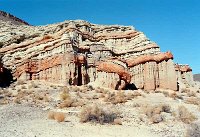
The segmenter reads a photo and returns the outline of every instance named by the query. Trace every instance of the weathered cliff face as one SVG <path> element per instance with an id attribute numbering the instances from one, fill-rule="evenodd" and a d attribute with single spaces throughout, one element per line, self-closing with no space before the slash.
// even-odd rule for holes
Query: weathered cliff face
<path id="1" fill-rule="evenodd" d="M 2 32 L 3 39 L 1 39 L 2 46 L 0 53 L 3 54 L 2 61 L 5 67 L 12 70 L 12 74 L 16 79 L 29 80 L 44 80 L 56 83 L 64 84 L 77 85 L 87 84 L 91 82 L 95 82 L 102 86 L 115 89 L 125 89 L 127 84 L 133 84 L 138 88 L 149 90 L 154 90 L 157 88 L 163 88 L 167 89 L 178 90 L 179 73 L 183 72 L 181 70 L 177 70 L 173 62 L 173 55 L 169 52 L 161 53 L 158 45 L 151 41 L 142 33 L 129 26 L 109 25 L 98 25 L 79 20 L 74 21 L 66 21 L 62 23 L 36 27 L 24 25 L 9 28 L 7 23 L 8 30 Z M 12 32 L 14 31 L 19 32 L 23 38 L 16 38 L 14 39 L 12 35 L 5 35 Z M 191 80 L 189 76 L 186 81 L 188 82 Z"/>
<path id="2" fill-rule="evenodd" d="M 169 52 L 165 52 L 167 53 L 162 53 L 155 55 L 144 55 L 136 58 L 130 59 L 127 60 L 127 63 L 130 68 L 131 74 L 132 74 L 132 78 L 131 83 L 133 83 L 137 86 L 135 87 L 142 88 L 148 90 L 156 90 L 154 89 L 159 88 L 168 89 L 177 90 L 177 79 L 174 64 L 172 60 L 173 59 L 173 55 Z"/>
<path id="3" fill-rule="evenodd" d="M 182 91 L 186 89 L 187 88 L 196 86 L 195 85 L 195 83 L 193 79 L 192 69 L 187 65 L 182 65 L 176 64 L 175 67 L 176 72 L 178 80 L 179 90 L 180 91 Z"/>

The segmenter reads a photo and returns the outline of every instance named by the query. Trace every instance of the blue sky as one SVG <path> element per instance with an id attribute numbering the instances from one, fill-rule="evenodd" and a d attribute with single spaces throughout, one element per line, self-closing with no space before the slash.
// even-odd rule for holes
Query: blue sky
<path id="1" fill-rule="evenodd" d="M 86 20 L 92 23 L 101 24 L 109 24 L 130 25 L 134 26 L 138 30 L 143 31 L 147 36 L 149 38 L 154 41 L 160 46 L 162 51 L 171 51 L 174 55 L 174 61 L 183 64 L 189 64 L 193 69 L 193 73 L 200 73 L 200 49 L 199 45 L 200 35 L 200 0 L 0 0 L 0 10 L 8 12 L 18 17 L 23 19 L 33 25 L 41 25 L 54 23 L 59 22 L 66 20 L 77 19 L 81 19 Z"/>

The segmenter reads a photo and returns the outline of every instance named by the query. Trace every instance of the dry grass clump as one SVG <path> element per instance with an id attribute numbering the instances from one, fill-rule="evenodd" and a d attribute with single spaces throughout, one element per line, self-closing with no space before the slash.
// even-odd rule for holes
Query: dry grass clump
<path id="1" fill-rule="evenodd" d="M 126 94 L 127 101 L 128 100 L 130 100 L 135 98 L 139 96 L 142 96 L 142 94 L 137 91 L 135 91 L 131 93 L 130 92 Z"/>
<path id="2" fill-rule="evenodd" d="M 171 113 L 171 107 L 169 105 L 163 104 L 159 104 L 161 105 L 151 106 L 147 105 L 142 108 L 143 109 L 143 113 L 147 116 L 150 121 L 150 122 L 154 123 L 158 123 L 162 121 L 163 121 L 163 117 L 161 115 L 162 112 Z"/>
<path id="3" fill-rule="evenodd" d="M 65 114 L 61 112 L 57 112 L 54 116 L 55 120 L 58 122 L 63 122 L 65 119 Z"/>
<path id="4" fill-rule="evenodd" d="M 80 121 L 81 122 L 83 123 L 88 122 L 93 122 L 102 124 L 107 123 L 117 124 L 121 125 L 123 123 L 119 120 L 120 119 L 116 120 L 118 116 L 119 115 L 115 112 L 111 110 L 109 110 L 109 112 L 104 110 L 96 105 L 92 106 L 91 106 L 83 108 L 79 115 Z"/>
<path id="5" fill-rule="evenodd" d="M 17 94 L 15 96 L 13 100 L 14 103 L 21 104 L 22 102 L 22 100 L 26 99 L 24 98 L 28 96 L 28 93 L 27 95 L 26 91 L 19 89 Z"/>
<path id="6" fill-rule="evenodd" d="M 104 100 L 106 102 L 111 102 L 113 104 L 123 103 L 127 102 L 127 99 L 125 93 L 121 91 L 119 91 L 115 93 L 115 92 L 112 93 L 108 92 L 105 97 Z"/>
<path id="7" fill-rule="evenodd" d="M 0 99 L 0 105 L 5 105 L 9 103 L 9 100 L 6 98 L 2 98 L 4 99 Z"/>
<path id="8" fill-rule="evenodd" d="M 106 94 L 107 92 L 108 91 L 102 88 L 98 87 L 95 89 L 96 93 L 102 93 Z"/>
<path id="9" fill-rule="evenodd" d="M 190 89 L 188 88 L 182 88 L 181 91 L 181 93 L 186 93 L 190 92 Z"/>
<path id="10" fill-rule="evenodd" d="M 106 94 L 102 93 L 100 94 L 99 98 L 102 98 L 103 97 L 105 102 L 111 102 L 113 104 L 123 103 L 127 102 L 127 101 L 137 97 L 142 95 L 140 93 L 136 91 L 131 93 L 130 92 L 126 94 L 124 91 L 118 91 L 116 92 L 111 92 L 113 93 L 109 92 L 106 92 Z"/>
<path id="11" fill-rule="evenodd" d="M 54 116 L 55 112 L 51 111 L 49 111 L 48 114 L 48 119 L 55 119 Z"/>
<path id="12" fill-rule="evenodd" d="M 195 97 L 189 97 L 191 98 L 187 98 L 185 101 L 185 103 L 189 104 L 200 105 L 200 99 Z"/>
<path id="13" fill-rule="evenodd" d="M 58 122 L 63 122 L 65 119 L 65 114 L 61 112 L 55 112 L 52 111 L 48 112 L 48 119 L 56 120 Z"/>
<path id="14" fill-rule="evenodd" d="M 4 93 L 3 93 L 5 97 L 12 97 L 13 96 L 11 92 L 7 90 L 4 90 Z"/>
<path id="15" fill-rule="evenodd" d="M 72 99 L 70 96 L 69 98 L 65 100 L 59 104 L 58 103 L 58 107 L 62 109 L 62 108 L 71 107 L 76 107 L 85 105 L 83 101 L 81 100 L 76 99 Z"/>
<path id="16" fill-rule="evenodd" d="M 69 91 L 70 90 L 66 87 L 65 86 L 62 90 L 62 93 L 60 94 L 60 98 L 63 102 L 59 104 L 58 105 L 59 108 L 72 107 L 82 106 L 85 104 L 80 100 L 74 99 L 70 96 Z"/>
<path id="17" fill-rule="evenodd" d="M 36 105 L 43 105 L 44 102 L 49 102 L 50 100 L 50 98 L 49 98 L 47 93 L 45 92 L 37 92 L 30 90 L 21 90 L 21 88 L 18 92 L 18 94 L 13 98 L 13 102 L 19 104 L 25 102 L 30 102 L 35 104 Z"/>
<path id="18" fill-rule="evenodd" d="M 121 119 L 117 118 L 115 120 L 114 118 L 113 124 L 116 125 L 122 125 L 122 123 Z"/>
<path id="19" fill-rule="evenodd" d="M 21 104 L 20 98 L 17 97 L 12 101 L 17 104 Z"/>
<path id="20" fill-rule="evenodd" d="M 176 92 L 174 91 L 163 91 L 163 93 L 165 97 L 169 97 L 173 99 L 179 98 Z"/>
<path id="21" fill-rule="evenodd" d="M 187 92 L 187 96 L 190 97 L 196 97 L 196 95 L 197 97 L 196 92 L 192 91 L 188 91 L 190 92 Z"/>
<path id="22" fill-rule="evenodd" d="M 49 102 L 50 100 L 50 99 L 46 93 L 34 93 L 32 94 L 28 97 L 32 99 L 32 103 L 34 103 L 36 105 L 42 105 L 46 102 Z"/>
<path id="23" fill-rule="evenodd" d="M 63 87 L 62 89 L 62 93 L 60 95 L 60 99 L 63 101 L 67 99 L 72 98 L 70 96 L 68 87 Z"/>
<path id="24" fill-rule="evenodd" d="M 190 124 L 191 123 L 197 119 L 195 115 L 194 115 L 190 112 L 188 110 L 185 106 L 179 106 L 178 108 L 177 117 L 178 119 L 187 124 Z"/>

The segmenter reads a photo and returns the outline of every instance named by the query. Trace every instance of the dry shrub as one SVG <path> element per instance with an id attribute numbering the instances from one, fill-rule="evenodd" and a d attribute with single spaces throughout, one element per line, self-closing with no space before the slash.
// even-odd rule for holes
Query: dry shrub
<path id="1" fill-rule="evenodd" d="M 169 97 L 174 99 L 178 98 L 178 96 L 176 92 L 174 91 L 163 91 L 163 93 L 165 97 Z"/>
<path id="2" fill-rule="evenodd" d="M 98 87 L 95 89 L 96 93 L 104 93 L 106 91 L 102 88 Z"/>
<path id="3" fill-rule="evenodd" d="M 190 89 L 188 88 L 183 88 L 182 90 L 181 88 L 181 93 L 186 93 L 190 92 Z"/>
<path id="4" fill-rule="evenodd" d="M 81 100 L 77 101 L 79 100 L 77 100 L 75 101 L 71 104 L 71 108 L 72 107 L 84 106 L 86 104 Z"/>
<path id="5" fill-rule="evenodd" d="M 9 103 L 8 99 L 6 98 L 2 98 L 4 99 L 0 99 L 0 105 L 5 105 Z"/>
<path id="6" fill-rule="evenodd" d="M 104 100 L 106 102 L 110 102 L 114 104 L 123 103 L 127 102 L 127 100 L 130 100 L 139 96 L 141 96 L 141 95 L 140 93 L 136 91 L 131 93 L 130 92 L 126 94 L 125 93 L 124 91 L 119 91 L 115 92 L 112 93 L 108 92 L 106 93 L 108 94 L 105 94 L 101 93 L 104 95 L 100 95 L 105 97 Z"/>
<path id="7" fill-rule="evenodd" d="M 9 91 L 5 92 L 4 91 L 4 96 L 7 97 L 12 97 L 12 93 Z"/>
<path id="8" fill-rule="evenodd" d="M 163 121 L 163 119 L 161 115 L 161 112 L 171 113 L 171 107 L 169 105 L 163 104 L 159 104 L 161 105 L 151 106 L 147 105 L 143 107 L 143 112 L 149 119 L 152 123 L 158 123 L 162 121 Z"/>
<path id="9" fill-rule="evenodd" d="M 200 99 L 195 97 L 189 97 L 191 98 L 187 98 L 185 101 L 185 103 L 189 104 L 200 105 Z"/>
<path id="10" fill-rule="evenodd" d="M 109 112 L 104 110 L 96 105 L 92 106 L 91 106 L 83 108 L 79 115 L 80 121 L 81 122 L 83 123 L 88 122 L 94 122 L 102 124 L 106 123 L 110 123 L 114 124 L 114 120 L 117 118 L 118 114 L 115 112 L 111 110 L 109 110 Z M 118 122 L 120 124 L 119 120 L 117 122 L 116 120 L 116 124 Z"/>
<path id="11" fill-rule="evenodd" d="M 18 97 L 14 99 L 13 102 L 17 104 L 21 104 L 20 97 L 19 99 Z"/>
<path id="12" fill-rule="evenodd" d="M 58 122 L 63 122 L 65 119 L 65 114 L 61 112 L 57 112 L 54 116 L 55 120 Z"/>
<path id="13" fill-rule="evenodd" d="M 122 125 L 122 123 L 121 119 L 117 118 L 115 120 L 114 118 L 113 124 L 116 125 Z"/>
<path id="14" fill-rule="evenodd" d="M 108 92 L 105 97 L 104 100 L 106 102 L 111 102 L 112 104 L 125 103 L 127 100 L 125 93 L 121 91 L 119 91 L 116 93 L 113 92 L 113 93 Z"/>
<path id="15" fill-rule="evenodd" d="M 134 98 L 133 94 L 132 93 L 128 93 L 126 96 L 127 100 L 130 100 Z"/>
<path id="16" fill-rule="evenodd" d="M 62 93 L 60 95 L 60 99 L 63 101 L 67 99 L 70 99 L 71 98 L 69 93 L 69 89 L 67 87 L 63 87 L 62 89 Z"/>
<path id="17" fill-rule="evenodd" d="M 190 92 L 187 92 L 187 96 L 190 97 L 196 97 L 196 92 L 192 91 L 188 91 Z"/>
<path id="18" fill-rule="evenodd" d="M 71 107 L 71 105 L 73 102 L 74 101 L 70 98 L 71 99 L 65 100 L 60 104 L 57 106 L 62 109 L 63 108 L 67 107 Z"/>
<path id="19" fill-rule="evenodd" d="M 189 124 L 196 120 L 197 119 L 195 115 L 194 115 L 190 112 L 189 112 L 187 108 L 183 106 L 179 106 L 178 108 L 177 117 L 178 119 L 187 124 Z"/>
<path id="20" fill-rule="evenodd" d="M 54 116 L 55 112 L 51 111 L 49 111 L 48 114 L 48 119 L 55 119 Z"/>
<path id="21" fill-rule="evenodd" d="M 68 99 L 63 101 L 62 103 L 58 104 L 58 107 L 62 109 L 62 108 L 69 107 L 74 107 L 83 106 L 84 104 L 84 102 L 80 100 L 70 98 Z"/>
<path id="22" fill-rule="evenodd" d="M 26 96 L 27 96 L 26 92 L 22 90 L 21 90 L 19 91 L 18 92 L 17 97 L 18 99 L 22 99 Z"/>
<path id="23" fill-rule="evenodd" d="M 49 112 L 48 113 L 48 119 L 52 119 L 57 121 L 58 122 L 63 122 L 65 119 L 65 114 L 61 112 L 55 112 L 51 111 Z"/>
<path id="24" fill-rule="evenodd" d="M 135 91 L 131 93 L 130 92 L 126 94 L 126 99 L 129 100 L 133 99 L 139 96 L 142 96 L 142 94 L 137 91 Z"/>

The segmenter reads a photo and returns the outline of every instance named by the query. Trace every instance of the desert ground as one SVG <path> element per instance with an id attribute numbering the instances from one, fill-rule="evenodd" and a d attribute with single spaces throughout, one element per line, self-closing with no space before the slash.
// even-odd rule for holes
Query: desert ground
<path id="1" fill-rule="evenodd" d="M 78 86 L 69 86 L 65 87 L 58 85 L 42 81 L 17 81 L 7 88 L 2 88 L 0 91 L 0 136 L 3 137 L 80 137 L 132 137 L 196 137 L 200 136 L 198 120 L 200 117 L 200 101 L 199 99 L 200 95 L 199 91 L 194 91 L 187 89 L 181 92 L 177 92 L 169 90 L 146 91 L 140 90 L 114 90 L 97 87 L 93 87 L 88 85 Z"/>

